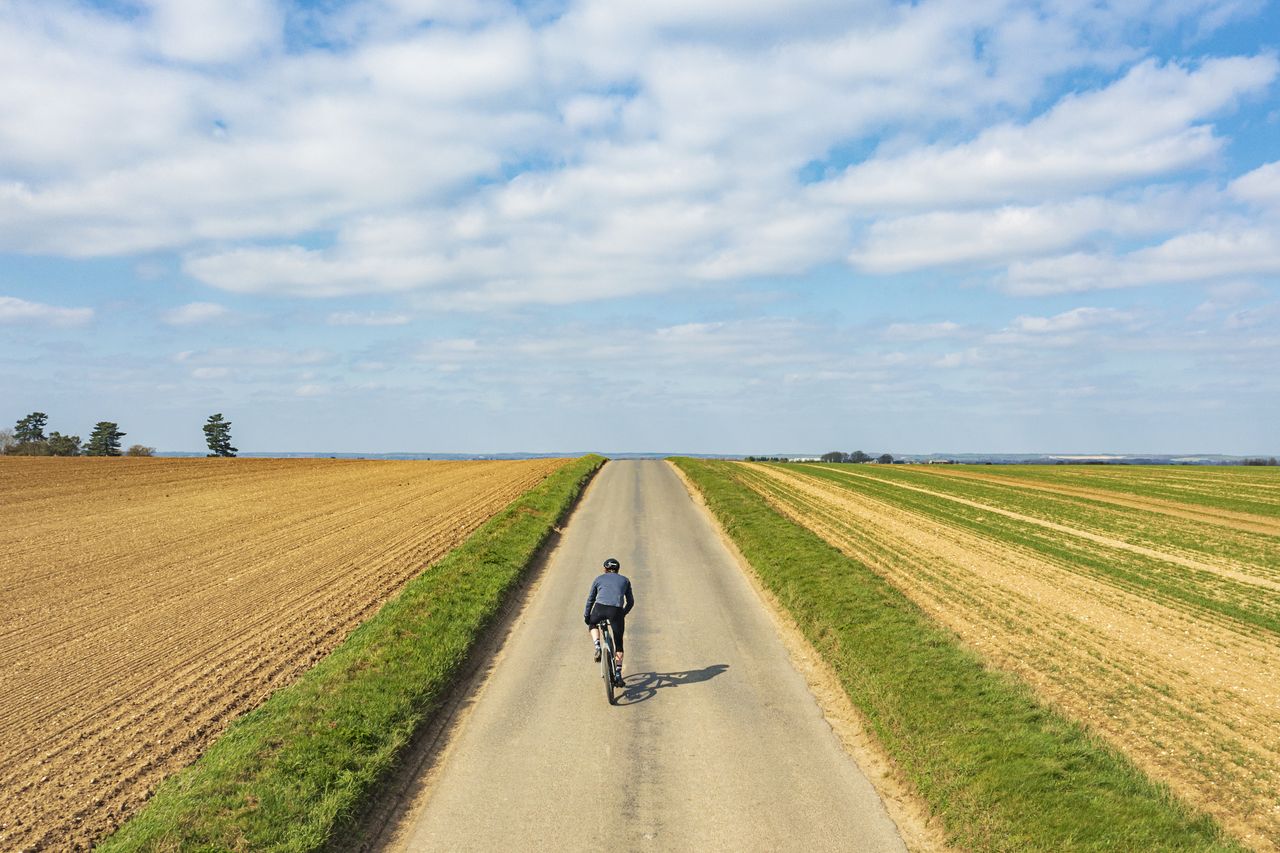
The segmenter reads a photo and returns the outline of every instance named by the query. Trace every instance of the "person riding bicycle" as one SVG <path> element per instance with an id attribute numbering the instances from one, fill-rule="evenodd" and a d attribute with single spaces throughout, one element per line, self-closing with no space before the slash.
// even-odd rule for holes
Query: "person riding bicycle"
<path id="1" fill-rule="evenodd" d="M 620 680 L 624 649 L 623 643 L 626 615 L 634 606 L 635 600 L 630 580 L 620 573 L 620 562 L 610 557 L 603 562 L 604 572 L 595 579 L 587 596 L 584 619 L 590 630 L 594 647 L 594 660 L 599 662 L 601 653 L 599 622 L 607 619 L 612 626 L 616 647 L 614 666 Z"/>

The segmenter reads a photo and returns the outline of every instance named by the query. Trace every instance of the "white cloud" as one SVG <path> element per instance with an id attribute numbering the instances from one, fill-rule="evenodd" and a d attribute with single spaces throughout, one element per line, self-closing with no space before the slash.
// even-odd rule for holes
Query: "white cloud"
<path id="1" fill-rule="evenodd" d="M 210 322 L 226 317 L 230 312 L 226 307 L 219 304 L 206 302 L 193 302 L 167 311 L 162 314 L 162 318 L 165 323 L 176 326 L 196 325 Z"/>
<path id="2" fill-rule="evenodd" d="M 1041 348 L 1077 350 L 1089 342 L 1095 342 L 1101 337 L 1113 337 L 1120 334 L 1129 335 L 1141 327 L 1140 318 L 1135 313 L 1111 308 L 1081 307 L 1050 316 L 1020 315 L 1001 330 L 986 336 L 983 343 L 990 347 L 1002 347 Z"/>
<path id="3" fill-rule="evenodd" d="M 1012 331 L 1036 334 L 1056 333 L 1094 328 L 1133 321 L 1134 317 L 1131 313 L 1113 309 L 1082 307 L 1067 311 L 1051 317 L 1023 316 L 1016 317 L 1010 327 Z"/>
<path id="4" fill-rule="evenodd" d="M 203 63 L 223 63 L 233 61 L 275 45 L 282 34 L 282 18 L 271 0 L 146 0 L 148 33 L 153 49 L 171 59 Z"/>
<path id="5" fill-rule="evenodd" d="M 964 332 L 964 327 L 952 321 L 943 321 L 932 323 L 892 323 L 885 329 L 883 336 L 886 340 L 899 341 L 922 341 L 943 339 L 954 337 Z"/>
<path id="6" fill-rule="evenodd" d="M 1041 295 L 1173 283 L 1225 281 L 1255 275 L 1266 276 L 1280 274 L 1280 231 L 1256 227 L 1241 226 L 1237 228 L 1180 234 L 1157 245 L 1122 254 L 1075 253 L 1053 258 L 1011 264 L 1003 286 L 1011 293 L 1022 295 Z"/>
<path id="7" fill-rule="evenodd" d="M 299 397 L 319 397 L 328 395 L 332 390 L 329 386 L 321 384 L 309 383 L 297 387 L 294 394 Z"/>
<path id="8" fill-rule="evenodd" d="M 991 356 L 985 353 L 980 348 L 970 348 L 965 350 L 948 353 L 940 357 L 933 362 L 934 367 L 945 369 L 953 369 L 977 367 L 989 364 L 992 360 Z"/>
<path id="9" fill-rule="evenodd" d="M 247 348 L 226 347 L 197 351 L 183 351 L 176 354 L 174 360 L 180 363 L 221 367 L 229 366 L 267 368 L 316 365 L 332 361 L 333 354 L 325 350 L 316 349 L 292 350 L 277 348 Z"/>
<path id="10" fill-rule="evenodd" d="M 489 99 L 516 100 L 523 86 L 538 75 L 536 48 L 532 31 L 526 26 L 512 22 L 477 31 L 454 31 L 432 28 L 410 38 L 374 45 L 358 55 L 355 72 L 369 77 L 375 91 L 404 96 L 418 103 L 455 104 L 472 109 Z"/>
<path id="11" fill-rule="evenodd" d="M 215 367 L 202 367 L 191 370 L 191 376 L 196 379 L 205 380 L 214 380 L 227 378 L 231 375 L 231 371 L 227 368 Z"/>
<path id="12" fill-rule="evenodd" d="M 889 273 L 933 267 L 1006 263 L 1071 248 L 1096 235 L 1104 234 L 1127 238 L 1157 235 L 1191 223 L 1201 216 L 1210 202 L 1191 193 L 1167 190 L 1150 192 L 1135 202 L 1093 196 L 1033 206 L 1010 206 L 972 211 L 944 211 L 877 221 L 870 226 L 863 243 L 849 258 L 858 269 L 876 273 Z"/>
<path id="13" fill-rule="evenodd" d="M 1264 165 L 1234 180 L 1229 187 L 1230 192 L 1241 200 L 1259 204 L 1280 207 L 1280 161 L 1276 161 Z"/>
<path id="14" fill-rule="evenodd" d="M 1202 164 L 1219 151 L 1222 143 L 1205 120 L 1241 96 L 1262 89 L 1274 80 L 1280 67 L 1274 57 L 1210 59 L 1192 71 L 1173 63 L 1143 62 L 1104 90 L 1067 96 L 1045 114 L 1025 124 L 1005 124 L 987 129 L 971 142 L 954 146 L 930 145 L 902 155 L 876 158 L 849 168 L 841 177 L 811 190 L 817 199 L 837 201 L 863 210 L 914 208 L 1041 199 L 1102 189 Z"/>
<path id="15" fill-rule="evenodd" d="M 327 322 L 331 325 L 342 326 L 395 326 L 408 324 L 412 319 L 411 315 L 403 313 L 375 312 L 361 312 L 349 311 L 347 312 L 334 312 L 329 314 Z"/>
<path id="16" fill-rule="evenodd" d="M 0 323 L 37 323 L 63 327 L 84 325 L 93 319 L 94 308 L 67 308 L 27 301 L 16 297 L 0 296 Z"/>

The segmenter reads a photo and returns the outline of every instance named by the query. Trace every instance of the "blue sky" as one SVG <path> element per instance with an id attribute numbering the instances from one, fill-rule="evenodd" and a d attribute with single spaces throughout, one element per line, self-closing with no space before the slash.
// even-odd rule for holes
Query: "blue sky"
<path id="1" fill-rule="evenodd" d="M 168 0 L 86 3 L 16 0 L 0 5 L 0 425 L 43 410 L 52 429 L 86 436 L 97 420 L 116 420 L 133 440 L 167 450 L 201 450 L 206 415 L 224 412 L 242 451 L 445 452 L 562 451 L 812 452 L 817 450 L 1280 453 L 1280 5 L 1246 0 L 885 3 L 868 0 L 520 3 L 418 0 L 281 4 L 267 0 Z"/>

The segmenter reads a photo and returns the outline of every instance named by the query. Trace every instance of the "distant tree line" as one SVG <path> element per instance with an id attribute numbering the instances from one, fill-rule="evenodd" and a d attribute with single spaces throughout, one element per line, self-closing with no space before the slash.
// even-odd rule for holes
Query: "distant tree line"
<path id="1" fill-rule="evenodd" d="M 78 435 L 65 435 L 57 431 L 45 434 L 49 416 L 42 412 L 33 412 L 17 421 L 13 429 L 0 429 L 0 454 L 26 456 L 121 456 L 148 457 L 154 455 L 156 448 L 135 444 L 122 452 L 120 439 L 128 434 L 121 430 L 116 422 L 100 421 L 94 427 L 86 442 Z M 238 450 L 231 445 L 230 423 L 219 413 L 209 417 L 203 429 L 211 456 L 233 457 Z"/>
<path id="2" fill-rule="evenodd" d="M 893 456 L 887 453 L 874 457 L 860 450 L 848 453 L 838 451 L 834 451 L 823 454 L 820 458 L 822 462 L 835 463 L 859 463 L 876 462 L 882 464 L 891 464 L 894 460 Z"/>
<path id="3" fill-rule="evenodd" d="M 42 456 L 151 456 L 155 449 L 138 444 L 132 446 L 126 451 L 121 452 L 121 438 L 126 435 L 116 422 L 100 421 L 93 428 L 87 441 L 83 441 L 79 435 L 65 434 L 55 430 L 46 435 L 45 430 L 48 423 L 48 415 L 42 412 L 33 412 L 18 420 L 13 429 L 0 430 L 0 453 L 7 455 Z"/>
<path id="4" fill-rule="evenodd" d="M 895 461 L 893 456 L 887 453 L 874 457 L 860 450 L 852 453 L 837 451 L 826 453 L 819 457 L 820 461 L 831 463 L 857 463 L 876 462 L 882 464 L 891 464 Z M 746 456 L 744 461 L 753 462 L 791 462 L 796 457 L 778 456 Z"/>
<path id="5" fill-rule="evenodd" d="M 1278 464 L 1276 457 L 1262 458 L 1247 458 L 1243 460 L 1241 464 L 1248 466 L 1276 466 Z"/>

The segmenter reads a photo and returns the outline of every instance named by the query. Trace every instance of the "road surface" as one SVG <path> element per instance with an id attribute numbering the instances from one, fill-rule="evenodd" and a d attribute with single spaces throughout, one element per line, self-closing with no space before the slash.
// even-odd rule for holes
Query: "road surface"
<path id="1" fill-rule="evenodd" d="M 567 850 L 791 850 L 904 851 L 904 845 L 873 788 L 839 744 L 777 635 L 769 615 L 675 472 L 663 461 L 611 461 L 596 477 L 465 721 L 461 724 L 416 812 L 403 819 L 393 849 L 416 851 Z M 637 605 L 626 623 L 626 690 L 616 707 L 608 706 L 582 618 L 585 596 L 604 558 L 616 556 L 636 589 Z"/>

